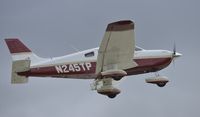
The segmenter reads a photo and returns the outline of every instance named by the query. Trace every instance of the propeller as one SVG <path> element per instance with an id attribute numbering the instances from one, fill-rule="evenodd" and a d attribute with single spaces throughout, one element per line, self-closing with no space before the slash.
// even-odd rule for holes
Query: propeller
<path id="1" fill-rule="evenodd" d="M 172 56 L 173 66 L 175 66 L 175 61 L 174 57 L 176 56 L 176 43 L 174 42 L 173 48 L 173 52 Z"/>
<path id="2" fill-rule="evenodd" d="M 176 43 L 174 41 L 173 52 L 172 57 L 174 67 L 175 65 L 175 58 L 179 57 L 183 54 L 181 54 L 177 52 L 176 51 Z"/>
<path id="3" fill-rule="evenodd" d="M 173 50 L 173 57 L 177 56 L 176 55 L 176 43 L 174 43 Z"/>

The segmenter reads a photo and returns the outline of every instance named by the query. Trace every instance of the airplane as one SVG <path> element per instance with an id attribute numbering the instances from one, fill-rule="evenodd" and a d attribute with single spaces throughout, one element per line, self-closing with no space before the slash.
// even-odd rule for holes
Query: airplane
<path id="1" fill-rule="evenodd" d="M 38 56 L 34 53 L 25 45 L 17 38 L 6 38 L 5 41 L 11 54 L 12 58 L 12 65 L 11 84 L 20 84 L 27 83 L 30 76 L 35 77 L 46 77 L 80 79 L 95 79 L 91 84 L 91 89 L 97 91 L 97 93 L 113 98 L 117 96 L 121 92 L 118 88 L 114 87 L 114 82 L 118 81 L 126 76 L 132 75 L 143 74 L 152 72 L 156 73 L 161 70 L 167 67 L 176 58 L 180 57 L 183 54 L 177 53 L 175 47 L 173 51 L 163 50 L 146 50 L 142 48 L 135 45 L 135 32 L 134 34 L 135 25 L 133 21 L 129 20 L 121 20 L 108 24 L 102 41 L 99 47 L 86 50 L 59 57 L 47 58 L 42 58 Z M 158 73 L 155 77 L 147 78 L 146 83 L 156 84 L 160 87 L 164 87 L 169 80 L 166 76 L 160 76 Z"/>

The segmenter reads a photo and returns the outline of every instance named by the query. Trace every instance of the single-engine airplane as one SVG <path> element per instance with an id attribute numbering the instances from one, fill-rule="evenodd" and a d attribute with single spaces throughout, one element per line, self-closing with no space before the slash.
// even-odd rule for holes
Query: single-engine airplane
<path id="1" fill-rule="evenodd" d="M 57 77 L 61 78 L 84 79 L 94 79 L 94 81 L 91 85 L 92 90 L 96 90 L 100 94 L 113 98 L 120 93 L 120 90 L 114 87 L 113 82 L 119 80 L 125 76 L 141 74 L 152 72 L 156 72 L 167 67 L 174 59 L 181 56 L 181 54 L 176 52 L 176 50 L 172 51 L 164 50 L 146 50 L 139 47 L 135 45 L 134 31 L 135 25 L 131 20 L 123 20 L 108 24 L 103 39 L 99 48 L 94 48 L 63 56 L 59 57 L 49 58 L 43 58 L 39 57 L 23 44 L 19 39 L 15 38 L 10 38 L 4 39 L 8 47 L 12 57 L 12 66 L 11 83 L 16 84 L 23 83 L 27 83 L 30 76 L 37 77 Z M 169 81 L 167 77 L 158 75 L 154 77 L 146 79 L 147 83 L 157 84 L 159 87 L 163 87 Z"/>

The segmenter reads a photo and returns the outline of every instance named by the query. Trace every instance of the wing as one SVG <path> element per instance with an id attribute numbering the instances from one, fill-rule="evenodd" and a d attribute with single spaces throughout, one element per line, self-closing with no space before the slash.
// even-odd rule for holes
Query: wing
<path id="1" fill-rule="evenodd" d="M 128 20 L 124 20 L 124 21 L 113 22 L 113 23 L 108 24 L 106 31 L 100 46 L 98 53 L 96 69 L 96 74 L 103 73 L 107 74 L 107 72 L 109 72 L 108 74 L 114 74 L 117 72 L 119 72 L 123 74 L 124 71 L 122 70 L 127 69 L 132 67 L 136 67 L 138 65 L 133 61 L 135 45 L 134 32 L 134 24 L 132 21 Z"/>

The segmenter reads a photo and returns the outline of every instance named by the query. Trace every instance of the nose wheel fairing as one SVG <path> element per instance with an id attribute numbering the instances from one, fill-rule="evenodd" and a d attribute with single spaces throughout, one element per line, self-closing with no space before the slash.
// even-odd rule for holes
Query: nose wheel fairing
<path id="1" fill-rule="evenodd" d="M 145 79 L 146 83 L 155 84 L 160 87 L 164 87 L 169 81 L 167 77 L 165 76 L 160 76 L 159 74 L 154 77 L 149 78 Z"/>

